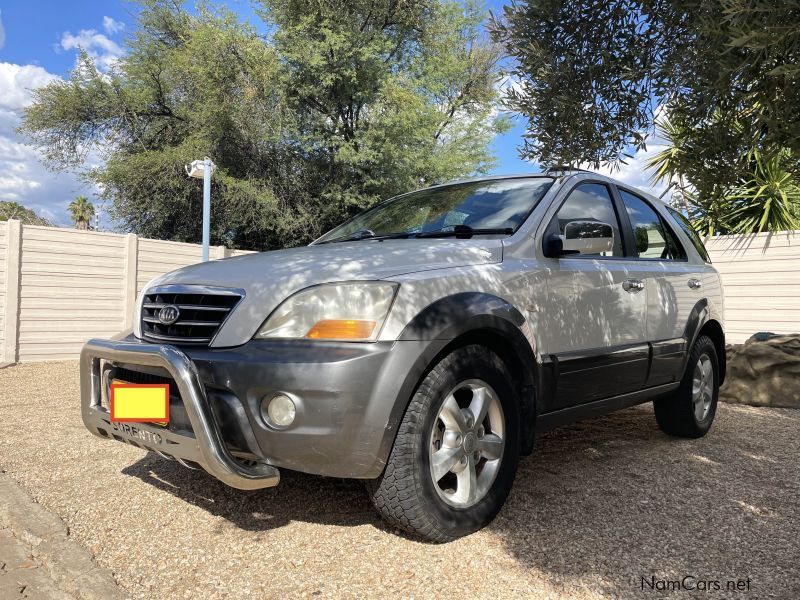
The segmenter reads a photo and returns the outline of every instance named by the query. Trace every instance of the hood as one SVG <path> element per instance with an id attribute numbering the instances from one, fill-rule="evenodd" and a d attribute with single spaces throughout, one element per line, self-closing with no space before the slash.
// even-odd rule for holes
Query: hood
<path id="1" fill-rule="evenodd" d="M 245 298 L 232 313 L 211 345 L 217 347 L 240 345 L 250 340 L 265 319 L 281 302 L 294 293 L 312 285 L 339 281 L 384 279 L 415 272 L 502 262 L 502 241 L 498 239 L 432 239 L 412 240 L 361 241 L 326 244 L 259 253 L 228 259 L 196 264 L 166 274 L 153 281 L 153 285 L 176 284 L 194 284 L 245 289 Z"/>

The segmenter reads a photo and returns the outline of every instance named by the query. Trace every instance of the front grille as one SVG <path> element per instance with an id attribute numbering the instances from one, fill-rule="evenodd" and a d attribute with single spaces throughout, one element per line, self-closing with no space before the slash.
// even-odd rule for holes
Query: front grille
<path id="1" fill-rule="evenodd" d="M 163 286 L 147 290 L 143 300 L 141 315 L 141 328 L 143 337 L 149 341 L 181 344 L 208 345 L 232 310 L 243 296 L 243 291 L 199 286 Z M 177 308 L 177 319 L 165 318 L 175 316 L 167 314 L 171 311 L 161 312 L 165 307 Z"/>
<path id="2" fill-rule="evenodd" d="M 177 396 L 177 386 L 172 378 L 132 370 L 120 367 L 114 367 L 109 377 L 112 379 L 116 379 L 127 383 L 153 385 L 153 384 L 160 385 L 166 384 L 170 385 L 170 391 Z"/>

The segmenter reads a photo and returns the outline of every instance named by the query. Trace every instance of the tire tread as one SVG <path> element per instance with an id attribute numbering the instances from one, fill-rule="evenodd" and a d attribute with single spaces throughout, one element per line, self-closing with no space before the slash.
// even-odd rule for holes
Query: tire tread
<path id="1" fill-rule="evenodd" d="M 440 361 L 425 377 L 412 398 L 398 429 L 397 435 L 383 474 L 379 478 L 367 482 L 367 488 L 374 506 L 379 514 L 388 524 L 408 533 L 436 543 L 451 541 L 463 534 L 441 528 L 425 508 L 419 493 L 421 486 L 420 477 L 424 476 L 417 467 L 415 455 L 421 437 L 419 433 L 432 402 L 441 386 L 449 369 L 458 361 L 471 360 L 490 361 L 494 367 L 507 373 L 505 366 L 496 354 L 481 346 L 469 345 L 455 350 Z"/>
<path id="2" fill-rule="evenodd" d="M 654 411 L 659 428 L 666 434 L 677 437 L 690 438 L 699 438 L 706 434 L 710 426 L 704 426 L 696 421 L 692 403 L 692 383 L 694 366 L 704 351 L 710 355 L 713 365 L 715 381 L 714 397 L 711 409 L 711 422 L 715 413 L 718 394 L 718 359 L 713 341 L 707 335 L 701 335 L 696 341 L 689 356 L 685 373 L 679 387 L 675 393 L 667 397 L 654 400 Z"/>

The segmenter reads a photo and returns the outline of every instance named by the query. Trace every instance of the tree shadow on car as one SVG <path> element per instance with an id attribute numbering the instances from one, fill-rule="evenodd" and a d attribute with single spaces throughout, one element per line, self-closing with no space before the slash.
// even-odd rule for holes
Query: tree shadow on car
<path id="1" fill-rule="evenodd" d="M 278 486 L 260 490 L 245 491 L 228 487 L 201 470 L 193 470 L 150 452 L 135 463 L 123 469 L 122 474 L 135 477 L 155 487 L 227 520 L 236 526 L 249 531 L 264 531 L 280 527 L 294 521 L 343 526 L 355 526 L 370 523 L 383 527 L 368 500 L 362 481 L 314 476 L 286 470 L 281 470 L 281 480 Z"/>
<path id="2" fill-rule="evenodd" d="M 797 496 L 800 489 L 800 464 L 797 460 L 799 411 L 761 410 L 721 404 L 715 423 L 706 438 L 694 440 L 670 438 L 658 430 L 650 404 L 546 433 L 538 441 L 533 455 L 522 460 L 514 488 L 504 509 L 488 529 L 524 567 L 564 584 L 570 596 L 578 587 L 613 597 L 652 596 L 662 580 L 680 580 L 685 576 L 722 581 L 751 578 L 750 592 L 766 596 L 769 589 L 778 597 L 800 597 L 786 588 L 788 582 L 800 594 L 800 569 L 797 565 Z"/>

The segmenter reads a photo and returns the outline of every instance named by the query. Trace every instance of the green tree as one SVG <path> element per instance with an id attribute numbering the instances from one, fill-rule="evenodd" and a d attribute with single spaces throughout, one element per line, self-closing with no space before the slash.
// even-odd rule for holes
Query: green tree
<path id="1" fill-rule="evenodd" d="M 34 211 L 16 202 L 10 201 L 0 201 L 0 221 L 6 221 L 12 219 L 16 219 L 20 221 L 24 224 L 51 226 L 50 222 L 43 218 L 38 216 Z"/>
<path id="2" fill-rule="evenodd" d="M 755 233 L 765 231 L 791 230 L 800 228 L 800 186 L 797 178 L 791 170 L 792 153 L 785 148 L 765 155 L 758 147 L 741 156 L 732 157 L 728 169 L 732 176 L 731 181 L 709 182 L 703 178 L 703 157 L 706 149 L 697 145 L 697 137 L 678 119 L 661 118 L 656 121 L 656 130 L 667 142 L 666 147 L 647 160 L 647 166 L 653 170 L 653 180 L 667 183 L 674 189 L 673 202 L 686 211 L 696 228 L 708 236 L 717 233 Z M 741 125 L 733 122 L 734 131 L 742 131 Z M 712 119 L 720 119 L 718 112 Z M 695 186 L 696 180 L 702 192 Z"/>
<path id="3" fill-rule="evenodd" d="M 256 8 L 269 33 L 264 37 L 225 9 L 203 5 L 192 15 L 170 0 L 145 0 L 126 54 L 109 73 L 100 73 L 85 53 L 67 80 L 54 82 L 37 91 L 22 128 L 58 168 L 80 168 L 92 147 L 105 151 L 105 165 L 87 173 L 111 202 L 111 214 L 127 229 L 151 237 L 199 241 L 202 188 L 184 175 L 183 164 L 208 154 L 217 164 L 212 191 L 212 243 L 265 249 L 305 243 L 331 226 L 381 198 L 424 185 L 488 170 L 493 164 L 488 144 L 508 123 L 495 115 L 500 49 L 480 35 L 483 13 L 474 5 L 441 0 L 263 0 Z"/>
<path id="4" fill-rule="evenodd" d="M 95 214 L 95 209 L 93 204 L 84 196 L 78 196 L 68 205 L 68 211 L 72 220 L 74 221 L 76 229 L 87 230 L 90 228 L 91 219 Z"/>
<path id="5" fill-rule="evenodd" d="M 800 186 L 796 177 L 787 168 L 788 151 L 781 151 L 765 157 L 756 149 L 751 152 L 749 158 L 753 169 L 745 175 L 739 183 L 728 190 L 724 198 L 729 207 L 727 218 L 733 233 L 752 233 L 766 231 L 779 231 L 800 229 Z"/>
<path id="6" fill-rule="evenodd" d="M 644 149 L 658 107 L 683 128 L 691 151 L 681 162 L 681 171 L 701 197 L 710 195 L 714 203 L 722 197 L 718 191 L 740 185 L 742 164 L 749 164 L 747 156 L 780 156 L 783 167 L 798 175 L 800 168 L 800 0 L 773 2 L 764 0 L 578 0 L 533 0 L 512 2 L 493 26 L 493 34 L 516 60 L 515 75 L 520 84 L 508 94 L 507 103 L 529 120 L 523 156 L 548 164 L 564 163 L 619 164 L 633 151 Z"/>

